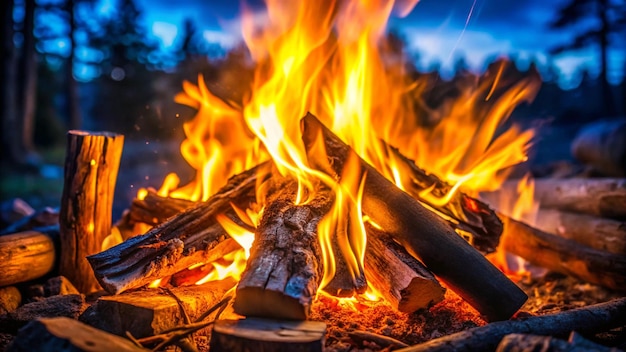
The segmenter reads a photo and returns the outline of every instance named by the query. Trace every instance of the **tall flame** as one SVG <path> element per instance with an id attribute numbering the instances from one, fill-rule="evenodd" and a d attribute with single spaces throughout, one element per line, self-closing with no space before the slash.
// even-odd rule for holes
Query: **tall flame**
<path id="1" fill-rule="evenodd" d="M 435 112 L 443 116 L 440 123 L 428 128 L 420 127 L 414 97 L 425 86 L 419 81 L 414 81 L 408 73 L 403 55 L 396 50 L 386 35 L 387 22 L 393 13 L 407 15 L 418 1 L 370 0 L 339 1 L 331 0 L 267 0 L 267 10 L 262 22 L 257 14 L 245 9 L 242 19 L 242 32 L 245 43 L 256 65 L 252 85 L 241 105 L 223 101 L 211 93 L 200 75 L 197 86 L 186 81 L 176 101 L 199 110 L 196 117 L 183 126 L 187 138 L 181 146 L 182 155 L 197 171 L 196 180 L 178 189 L 178 177 L 169 175 L 159 194 L 205 201 L 232 175 L 271 157 L 281 175 L 296 178 L 300 187 L 294 204 L 303 204 L 311 200 L 320 182 L 335 191 L 336 198 L 333 209 L 318 227 L 326 273 L 322 286 L 332 278 L 334 255 L 342 254 L 352 274 L 362 272 L 366 241 L 361 218 L 360 197 L 363 178 L 357 161 L 347 162 L 340 182 L 310 167 L 301 137 L 300 120 L 309 110 L 316 115 L 364 159 L 401 188 L 409 176 L 400 172 L 387 148 L 394 145 L 424 168 L 453 184 L 452 193 L 462 187 L 473 192 L 494 189 L 503 179 L 508 167 L 524 161 L 533 133 L 514 126 L 503 132 L 501 127 L 516 105 L 533 97 L 539 85 L 531 79 L 523 79 L 502 94 L 495 94 L 496 86 L 502 77 L 503 66 L 493 79 L 479 81 L 473 86 L 463 88 L 459 98 Z M 332 253 L 329 242 L 336 235 L 342 253 Z M 249 221 L 246 210 L 237 210 L 244 222 Z M 432 201 L 443 203 L 447 201 L 445 197 Z M 426 191 L 422 197 L 432 197 Z"/>

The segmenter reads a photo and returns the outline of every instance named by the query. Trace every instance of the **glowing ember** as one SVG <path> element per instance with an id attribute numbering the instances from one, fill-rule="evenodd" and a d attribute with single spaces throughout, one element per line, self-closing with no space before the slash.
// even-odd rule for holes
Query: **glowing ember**
<path id="1" fill-rule="evenodd" d="M 259 22 L 257 13 L 245 12 L 242 18 L 243 38 L 256 65 L 253 83 L 241 106 L 222 100 L 211 93 L 200 75 L 197 86 L 186 81 L 175 101 L 197 109 L 197 115 L 183 126 L 187 138 L 181 145 L 182 156 L 197 170 L 195 181 L 180 187 L 176 174 L 168 175 L 158 195 L 205 201 L 231 176 L 271 158 L 279 174 L 298 180 L 299 188 L 294 204 L 304 204 L 315 195 L 316 187 L 321 184 L 334 190 L 336 197 L 332 211 L 320 222 L 319 231 L 325 273 L 321 288 L 333 278 L 335 255 L 342 255 L 353 277 L 364 270 L 363 260 L 367 241 L 360 207 L 362 176 L 357 162 L 347 162 L 340 185 L 333 178 L 311 168 L 301 140 L 300 120 L 309 110 L 317 116 L 361 156 L 400 188 L 409 181 L 396 166 L 397 162 L 387 148 L 392 144 L 423 167 L 454 185 L 447 195 L 436 198 L 427 190 L 419 195 L 437 204 L 445 204 L 459 188 L 475 193 L 496 188 L 505 179 L 508 167 L 524 161 L 533 133 L 513 126 L 505 131 L 499 130 L 516 105 L 533 97 L 539 84 L 531 79 L 523 79 L 503 93 L 495 92 L 504 68 L 500 67 L 496 77 L 465 88 L 458 99 L 431 113 L 442 117 L 434 127 L 420 128 L 414 99 L 425 85 L 413 80 L 405 69 L 404 57 L 393 50 L 385 34 L 387 22 L 393 11 L 406 16 L 417 1 L 366 0 L 343 2 L 328 0 L 287 1 L 267 0 L 266 20 Z M 241 274 L 254 237 L 252 232 L 223 216 L 217 219 L 224 228 L 243 248 L 222 258 L 203 282 Z M 242 222 L 251 227 L 256 226 L 262 210 L 234 209 Z M 264 191 L 260 186 L 257 190 L 258 208 L 262 209 Z M 342 253 L 333 253 L 330 243 L 334 236 Z M 366 296 L 374 300 L 380 297 L 371 287 Z"/>

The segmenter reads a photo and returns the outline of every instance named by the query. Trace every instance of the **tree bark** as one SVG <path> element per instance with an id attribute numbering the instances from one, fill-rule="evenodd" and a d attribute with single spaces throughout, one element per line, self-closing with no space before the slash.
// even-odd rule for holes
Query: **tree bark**
<path id="1" fill-rule="evenodd" d="M 80 131 L 69 131 L 68 136 L 68 143 L 66 155 L 64 185 L 61 204 L 60 219 L 61 241 L 60 274 L 68 278 L 80 292 L 87 293 L 97 290 L 99 286 L 87 261 L 86 257 L 101 251 L 104 239 L 110 234 L 114 191 L 123 145 L 124 136 L 106 132 L 98 133 L 91 133 Z"/>
<path id="2" fill-rule="evenodd" d="M 569 239 L 581 244 L 598 250 L 621 255 L 626 255 L 626 222 L 592 216 L 588 215 L 572 213 L 555 209 L 539 209 L 535 223 L 538 229 L 563 238 Z"/>
<path id="3" fill-rule="evenodd" d="M 322 322 L 310 321 L 298 322 L 248 318 L 240 320 L 220 320 L 215 323 L 211 336 L 210 351 L 234 352 L 239 351 L 304 351 L 319 352 L 323 351 L 326 328 L 326 324 Z"/>
<path id="4" fill-rule="evenodd" d="M 559 313 L 494 323 L 460 332 L 443 337 L 431 340 L 425 343 L 398 350 L 398 352 L 420 352 L 453 351 L 463 352 L 480 351 L 493 351 L 504 336 L 514 333 L 537 334 L 556 336 L 565 336 L 572 331 L 584 333 L 593 333 L 602 332 L 623 325 L 623 320 L 626 315 L 626 298 L 620 298 L 615 300 Z"/>
<path id="5" fill-rule="evenodd" d="M 268 164 L 263 164 L 230 178 L 227 184 L 208 200 L 180 213 L 143 235 L 131 238 L 105 251 L 88 257 L 96 277 L 104 289 L 113 294 L 118 294 L 129 289 L 143 286 L 157 279 L 174 274 L 194 264 L 212 261 L 240 246 L 233 240 L 226 241 L 227 235 L 215 218 L 219 213 L 234 217 L 231 202 L 244 209 L 248 207 L 249 203 L 255 201 L 255 185 L 267 175 L 261 171 Z"/>
<path id="6" fill-rule="evenodd" d="M 439 283 L 434 276 L 424 265 L 414 258 L 400 245 L 392 240 L 390 235 L 375 229 L 371 226 L 367 226 L 367 244 L 365 256 L 365 270 L 367 279 L 394 309 L 407 313 L 412 313 L 420 309 L 426 309 L 444 299 L 445 290 Z"/>
<path id="7" fill-rule="evenodd" d="M 305 205 L 293 205 L 298 185 L 292 182 L 284 187 L 276 187 L 280 190 L 269 198 L 260 223 L 255 234 L 255 238 L 245 270 L 238 285 L 234 305 L 235 312 L 241 315 L 284 319 L 303 320 L 308 318 L 313 300 L 323 277 L 322 255 L 317 232 L 318 222 L 329 210 L 333 201 L 331 191 L 320 191 L 313 200 Z"/>
<path id="8" fill-rule="evenodd" d="M 523 305 L 527 298 L 523 291 L 487 260 L 481 254 L 458 235 L 454 231 L 443 219 L 425 208 L 410 196 L 399 189 L 361 159 L 361 171 L 366 173 L 363 195 L 363 211 L 376 223 L 403 245 L 409 253 L 420 259 L 433 273 L 490 321 L 508 319 Z M 320 147 L 317 143 L 323 143 L 329 158 L 310 154 L 310 162 L 320 169 L 333 175 L 341 174 L 344 162 L 353 151 L 309 113 L 303 120 L 303 139 L 307 153 Z"/>
<path id="9" fill-rule="evenodd" d="M 27 231 L 8 235 L 0 236 L 0 273 L 0 287 L 28 281 L 44 276 L 53 270 L 57 256 L 55 252 L 55 245 L 52 237 L 44 233 L 32 231 Z"/>
<path id="10" fill-rule="evenodd" d="M 511 253 L 519 256 L 534 264 L 550 270 L 573 276 L 594 284 L 598 284 L 613 289 L 623 290 L 626 286 L 626 256 L 598 250 L 582 245 L 574 241 L 540 231 L 514 219 L 503 217 L 505 224 L 505 234 L 502 239 L 501 244 L 503 249 Z"/>
<path id="11" fill-rule="evenodd" d="M 62 317 L 56 318 L 44 318 L 32 321 L 20 331 L 13 341 L 9 346 L 7 351 L 16 352 L 43 351 L 73 352 L 80 351 L 94 351 L 147 352 L 148 350 L 134 345 L 130 340 L 104 332 L 70 318 Z"/>
<path id="12" fill-rule="evenodd" d="M 20 96 L 18 100 L 20 104 L 21 128 L 21 138 L 25 152 L 30 153 L 34 153 L 34 129 L 37 91 L 37 54 L 35 48 L 34 23 L 36 4 L 36 0 L 25 0 L 25 10 L 23 26 L 23 43 L 21 60 L 19 65 L 20 79 Z"/>

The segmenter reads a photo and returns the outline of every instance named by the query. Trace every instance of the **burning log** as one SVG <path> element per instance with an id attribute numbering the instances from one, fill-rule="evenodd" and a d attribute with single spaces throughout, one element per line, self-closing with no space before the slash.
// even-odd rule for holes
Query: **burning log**
<path id="1" fill-rule="evenodd" d="M 246 316 L 254 316 L 301 320 L 307 319 L 311 309 L 311 305 L 323 276 L 323 269 L 319 261 L 321 254 L 317 233 L 318 222 L 328 211 L 332 203 L 332 194 L 328 191 L 320 191 L 314 200 L 308 204 L 299 206 L 293 204 L 297 187 L 294 181 L 283 187 L 279 187 L 281 191 L 274 194 L 274 198 L 269 198 L 260 223 L 256 231 L 255 238 L 247 264 L 237 288 L 237 292 L 233 307 L 236 313 Z"/>
<path id="2" fill-rule="evenodd" d="M 185 323 L 186 314 L 193 322 L 222 299 L 225 295 L 236 283 L 232 278 L 218 281 L 212 281 L 201 285 L 184 287 L 177 287 L 170 290 L 171 294 L 159 289 L 151 289 L 128 292 L 118 295 L 100 297 L 96 303 L 86 310 L 80 318 L 81 321 L 99 329 L 122 336 L 129 332 L 136 338 L 142 338 L 158 334 Z"/>
<path id="3" fill-rule="evenodd" d="M 210 346 L 211 351 L 305 351 L 322 351 L 324 346 L 324 339 L 326 331 L 326 323 L 313 321 L 280 321 L 252 318 L 240 320 L 220 320 L 216 322 L 212 331 Z"/>
<path id="4" fill-rule="evenodd" d="M 619 289 L 623 290 L 626 286 L 626 256 L 598 250 L 580 244 L 572 240 L 549 234 L 518 221 L 503 216 L 505 224 L 505 235 L 502 239 L 501 244 L 504 250 L 521 257 L 536 265 L 558 272 L 576 277 L 591 283 L 598 284 L 613 289 Z"/>
<path id="5" fill-rule="evenodd" d="M 420 259 L 425 265 L 447 285 L 468 302 L 490 321 L 510 318 L 528 299 L 524 292 L 463 239 L 441 218 L 425 208 L 410 196 L 399 189 L 372 167 L 361 159 L 361 168 L 366 174 L 363 196 L 363 211 L 375 222 L 402 244 L 408 252 Z M 321 136 L 329 160 L 310 159 L 317 167 L 334 175 L 339 175 L 348 156 L 352 150 L 312 115 L 308 114 L 303 120 L 303 141 L 308 152 L 320 145 L 315 145 Z"/>
<path id="6" fill-rule="evenodd" d="M 450 194 L 452 186 L 441 180 L 436 175 L 430 174 L 417 166 L 414 161 L 402 155 L 398 149 L 389 146 L 387 149 L 395 161 L 395 166 L 399 168 L 401 175 L 410 175 L 410 182 L 403 184 L 408 194 L 438 211 L 451 220 L 447 221 L 455 228 L 471 235 L 470 242 L 473 246 L 483 252 L 488 253 L 494 252 L 498 244 L 504 226 L 494 211 L 487 204 L 460 191 L 453 192 L 449 200 L 444 205 L 438 204 L 432 200 L 444 198 Z"/>
<path id="7" fill-rule="evenodd" d="M 133 344 L 130 340 L 104 332 L 69 318 L 63 317 L 56 318 L 44 318 L 32 321 L 17 333 L 18 334 L 7 350 L 12 352 L 43 351 L 73 352 L 74 351 L 109 351 L 134 352 L 149 351 Z"/>
<path id="8" fill-rule="evenodd" d="M 134 199 L 131 205 L 129 215 L 131 221 L 145 223 L 154 226 L 161 224 L 169 218 L 195 205 L 195 202 L 189 200 L 166 197 L 159 196 L 154 189 L 148 189 L 146 196 L 142 199 Z"/>
<path id="9" fill-rule="evenodd" d="M 595 249 L 622 255 L 626 254 L 626 222 L 620 221 L 581 214 L 572 213 L 555 209 L 540 209 L 537 214 L 536 227 L 541 230 L 568 239 L 572 240 Z"/>
<path id="10" fill-rule="evenodd" d="M 603 217 L 619 219 L 626 219 L 626 179 L 617 179 L 605 178 L 593 179 L 573 178 L 571 179 L 535 179 L 535 184 L 534 199 L 540 202 L 541 206 L 545 208 L 551 208 Z M 518 183 L 507 182 L 502 186 L 507 189 L 515 189 Z"/>
<path id="11" fill-rule="evenodd" d="M 31 231 L 24 232 L 0 236 L 0 273 L 0 287 L 31 280 L 38 278 L 47 274 L 54 268 L 56 255 L 54 240 L 50 235 L 41 232 Z"/>
<path id="12" fill-rule="evenodd" d="M 81 131 L 69 131 L 68 136 L 68 144 L 66 153 L 64 185 L 59 219 L 61 238 L 60 273 L 71 281 L 79 291 L 87 293 L 97 290 L 99 286 L 85 257 L 101 251 L 104 239 L 110 234 L 111 226 L 113 197 L 119 164 L 122 152 L 124 136 L 105 132 L 99 133 L 92 133 Z"/>
<path id="13" fill-rule="evenodd" d="M 611 301 L 559 313 L 492 323 L 488 325 L 467 330 L 436 339 L 400 350 L 397 352 L 405 352 L 468 351 L 493 351 L 504 336 L 515 333 L 534 334 L 541 334 L 555 336 L 561 336 L 566 335 L 572 331 L 577 331 L 583 333 L 593 333 L 602 332 L 623 325 L 626 314 L 626 298 L 621 298 Z"/>
<path id="14" fill-rule="evenodd" d="M 523 352 L 527 351 L 566 352 L 588 351 L 603 352 L 619 352 L 619 349 L 606 347 L 592 342 L 579 336 L 578 334 L 572 333 L 569 340 L 567 341 L 549 336 L 545 336 L 529 334 L 509 334 L 504 337 L 497 347 L 496 352 Z M 574 335 L 578 337 L 573 338 Z"/>
<path id="15" fill-rule="evenodd" d="M 377 230 L 371 226 L 367 226 L 368 237 L 365 258 L 365 268 L 367 280 L 378 290 L 392 307 L 402 312 L 411 313 L 421 309 L 426 309 L 444 299 L 445 290 L 439 283 L 431 272 L 421 263 L 410 255 L 402 246 L 397 243 L 387 234 Z"/>
<path id="16" fill-rule="evenodd" d="M 214 217 L 222 213 L 233 216 L 230 203 L 240 204 L 247 204 L 255 199 L 255 184 L 263 177 L 258 174 L 263 169 L 259 166 L 230 178 L 227 184 L 208 200 L 180 213 L 143 235 L 131 238 L 105 251 L 88 257 L 90 263 L 98 280 L 104 289 L 111 293 L 117 294 L 129 289 L 143 286 L 157 279 L 174 274 L 194 264 L 212 261 L 240 247 L 234 240 L 228 238 L 226 233 Z"/>

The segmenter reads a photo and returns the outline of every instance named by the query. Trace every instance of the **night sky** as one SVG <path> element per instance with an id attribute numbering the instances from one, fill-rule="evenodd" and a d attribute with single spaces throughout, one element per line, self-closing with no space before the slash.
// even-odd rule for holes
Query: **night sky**
<path id="1" fill-rule="evenodd" d="M 407 17 L 401 19 L 393 18 L 390 22 L 390 26 L 401 31 L 408 41 L 410 49 L 416 49 L 421 54 L 418 66 L 422 68 L 432 67 L 438 61 L 444 69 L 449 69 L 459 56 L 465 56 L 471 68 L 478 70 L 484 67 L 485 59 L 500 55 L 513 55 L 523 61 L 535 56 L 541 63 L 545 63 L 547 49 L 561 43 L 570 41 L 575 34 L 574 29 L 558 32 L 547 29 L 547 25 L 557 10 L 567 0 L 525 0 L 521 1 L 489 0 L 421 0 Z M 227 48 L 239 40 L 239 23 L 237 19 L 240 12 L 240 1 L 179 0 L 174 3 L 169 0 L 137 0 L 138 5 L 143 12 L 145 24 L 161 41 L 165 48 L 171 46 L 177 33 L 177 26 L 181 25 L 185 18 L 191 18 L 203 32 L 205 39 L 218 43 Z M 563 54 L 555 58 L 555 62 L 563 74 L 562 82 L 566 82 L 583 66 L 589 68 L 592 73 L 598 73 L 597 53 L 591 49 Z M 614 52 L 611 56 L 611 75 L 615 83 L 621 79 L 623 57 Z M 247 0 L 246 4 L 261 10 L 263 2 L 259 0 Z M 114 0 L 103 0 L 103 11 L 106 11 L 106 4 Z"/>

